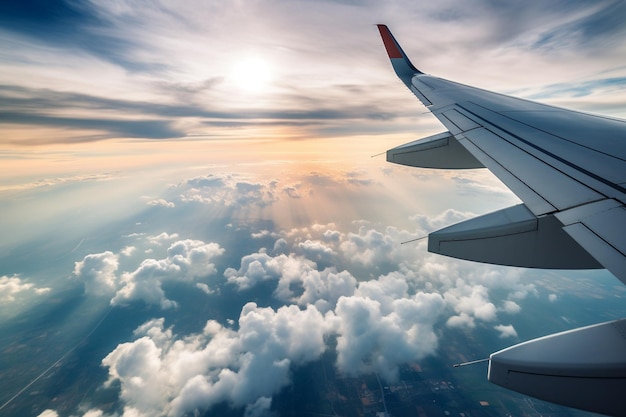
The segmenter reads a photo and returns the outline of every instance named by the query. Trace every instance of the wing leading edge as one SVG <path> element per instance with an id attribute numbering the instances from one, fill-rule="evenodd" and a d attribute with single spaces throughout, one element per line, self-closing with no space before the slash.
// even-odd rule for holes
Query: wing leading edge
<path id="1" fill-rule="evenodd" d="M 446 128 L 446 132 L 387 150 L 387 161 L 411 166 L 449 169 L 488 168 L 522 200 L 522 204 L 466 221 L 429 234 L 428 251 L 478 262 L 535 268 L 571 269 L 606 268 L 626 285 L 626 121 L 568 110 L 483 90 L 435 77 L 417 70 L 386 25 L 377 25 L 395 73 L 415 95 Z M 558 364 L 558 393 L 547 388 L 537 394 L 537 382 L 556 378 L 552 361 L 558 354 L 541 358 L 528 356 L 529 346 L 549 346 L 554 349 L 569 349 L 562 344 L 575 340 L 584 346 L 589 330 L 577 329 L 564 336 L 555 335 L 513 347 L 491 355 L 489 380 L 505 387 L 565 405 L 607 414 L 626 415 L 626 406 L 621 397 L 626 388 L 626 343 L 615 344 L 610 364 L 593 364 L 600 370 L 582 378 L 579 368 Z M 574 352 L 570 351 L 569 361 L 584 363 L 585 348 Z M 600 395 L 613 400 L 601 404 L 594 400 Z M 609 374 L 601 370 L 615 367 L 619 363 L 618 370 Z M 568 402 L 565 392 L 577 400 Z M 526 375 L 513 382 L 513 375 Z M 601 329 L 616 328 L 608 324 Z M 597 334 L 608 335 L 608 330 Z"/>

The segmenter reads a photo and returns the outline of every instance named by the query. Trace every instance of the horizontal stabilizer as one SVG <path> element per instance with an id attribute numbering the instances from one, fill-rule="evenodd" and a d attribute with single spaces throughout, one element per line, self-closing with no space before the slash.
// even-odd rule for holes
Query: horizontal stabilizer
<path id="1" fill-rule="evenodd" d="M 563 230 L 562 225 L 552 214 L 536 217 L 525 205 L 521 204 L 456 224 L 429 234 L 428 249 L 431 252 L 462 259 L 480 262 L 512 266 L 552 269 L 594 269 L 603 267 Z"/>
<path id="2" fill-rule="evenodd" d="M 488 381 L 521 393 L 552 402 L 593 412 L 617 416 L 626 416 L 626 402 L 624 398 L 626 391 L 626 318 L 601 324 L 581 328 L 536 339 L 507 348 L 491 355 L 488 374 Z"/>
<path id="3" fill-rule="evenodd" d="M 452 136 L 450 132 L 445 132 L 405 144 L 387 151 L 387 161 L 390 162 L 409 166 L 427 168 L 454 169 L 462 169 L 483 168 L 484 166 Z"/>

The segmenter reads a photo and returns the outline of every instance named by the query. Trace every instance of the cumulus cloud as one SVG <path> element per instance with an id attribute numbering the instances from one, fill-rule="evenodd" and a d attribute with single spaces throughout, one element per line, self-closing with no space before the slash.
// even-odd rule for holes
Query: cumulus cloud
<path id="1" fill-rule="evenodd" d="M 330 335 L 337 338 L 337 367 L 342 373 L 354 375 L 366 372 L 378 372 L 388 380 L 396 379 L 399 366 L 403 363 L 420 359 L 436 350 L 437 338 L 433 326 L 445 307 L 443 298 L 436 294 L 421 293 L 396 299 L 373 289 L 377 287 L 400 286 L 389 279 L 379 283 L 370 282 L 360 290 L 360 295 L 340 296 L 335 307 L 324 314 L 310 303 L 306 306 L 288 305 L 275 309 L 248 303 L 241 310 L 237 330 L 225 327 L 212 320 L 208 320 L 202 332 L 184 336 L 175 335 L 172 328 L 167 328 L 163 318 L 147 321 L 135 331 L 136 340 L 118 345 L 102 362 L 109 370 L 108 384 L 119 380 L 126 415 L 153 415 L 166 410 L 165 414 L 176 416 L 204 409 L 225 401 L 236 407 L 245 407 L 246 416 L 262 415 L 270 409 L 272 396 L 289 384 L 292 368 L 320 358 L 327 348 L 326 340 Z"/>
<path id="2" fill-rule="evenodd" d="M 520 312 L 521 311 L 521 307 L 515 302 L 511 300 L 505 300 L 502 306 L 502 310 L 510 314 L 516 314 Z"/>
<path id="3" fill-rule="evenodd" d="M 125 246 L 120 252 L 121 255 L 127 256 L 127 257 L 132 255 L 135 252 L 136 248 L 137 247 L 131 246 Z"/>
<path id="4" fill-rule="evenodd" d="M 169 208 L 173 208 L 175 207 L 175 203 L 168 201 L 164 199 L 155 199 L 147 202 L 148 205 L 153 206 L 160 206 Z"/>
<path id="5" fill-rule="evenodd" d="M 481 285 L 471 286 L 464 283 L 460 283 L 455 287 L 445 292 L 444 297 L 446 301 L 459 315 L 458 319 L 452 320 L 455 324 L 464 322 L 473 323 L 469 318 L 477 318 L 486 321 L 491 321 L 496 318 L 497 310 L 494 304 L 489 301 L 488 292 L 487 288 Z"/>
<path id="6" fill-rule="evenodd" d="M 455 209 L 448 209 L 435 216 L 429 216 L 421 214 L 414 215 L 411 218 L 426 234 L 436 230 L 452 225 L 471 218 L 476 217 L 476 213 L 466 212 L 462 212 Z"/>
<path id="7" fill-rule="evenodd" d="M 273 255 L 264 250 L 254 254 L 243 256 L 240 269 L 228 268 L 225 273 L 227 280 L 242 289 L 249 289 L 263 281 L 276 281 L 274 294 L 278 299 L 296 303 L 300 305 L 313 304 L 322 312 L 334 308 L 339 296 L 358 295 L 375 299 L 382 294 L 398 298 L 422 291 L 439 293 L 443 296 L 447 310 L 451 313 L 447 320 L 448 326 L 476 326 L 476 320 L 488 322 L 495 320 L 499 312 L 516 315 L 521 309 L 519 302 L 529 295 L 537 293 L 534 284 L 522 282 L 522 269 L 497 267 L 456 260 L 418 250 L 414 246 L 398 244 L 418 234 L 388 226 L 382 232 L 367 223 L 359 223 L 358 232 L 342 232 L 332 229 L 336 225 L 317 225 L 275 233 L 276 239 Z M 441 215 L 430 218 L 424 216 L 418 218 L 425 225 L 433 225 L 466 218 L 466 214 L 447 209 Z M 493 289 L 507 297 L 501 301 L 492 300 L 489 292 Z M 356 284 L 357 277 L 369 272 L 371 278 L 380 277 Z M 343 277 L 341 291 L 331 287 L 336 277 Z M 346 270 L 338 271 L 325 265 L 342 265 Z"/>
<path id="8" fill-rule="evenodd" d="M 473 328 L 476 326 L 475 322 L 474 317 L 462 311 L 460 314 L 453 316 L 449 317 L 446 323 L 448 327 L 455 328 Z"/>
<path id="9" fill-rule="evenodd" d="M 166 415 L 180 416 L 198 409 L 206 409 L 224 400 L 237 407 L 246 407 L 248 415 L 257 415 L 270 407 L 270 398 L 289 382 L 291 367 L 317 359 L 325 350 L 324 335 L 325 331 L 324 318 L 313 306 L 303 310 L 295 306 L 282 307 L 277 310 L 259 307 L 253 303 L 247 303 L 242 310 L 237 331 L 226 328 L 214 321 L 209 320 L 201 333 L 180 337 L 173 334 L 172 329 L 165 328 L 163 319 L 151 320 L 136 330 L 137 340 L 119 345 L 101 362 L 108 368 L 109 376 L 108 384 L 118 380 L 121 386 L 121 396 L 125 403 L 124 415 Z"/>
<path id="10" fill-rule="evenodd" d="M 272 401 L 271 397 L 260 397 L 257 401 L 252 404 L 247 405 L 244 413 L 244 417 L 265 417 L 269 415 L 270 410 Z"/>
<path id="11" fill-rule="evenodd" d="M 499 336 L 501 338 L 507 338 L 511 337 L 515 338 L 518 336 L 516 331 L 513 325 L 497 325 L 493 327 L 496 330 L 500 333 Z"/>
<path id="12" fill-rule="evenodd" d="M 353 294 L 356 288 L 356 279 L 347 271 L 337 272 L 336 268 L 326 268 L 321 271 L 317 270 L 317 264 L 311 260 L 292 254 L 287 255 L 283 254 L 272 256 L 264 252 L 260 252 L 242 257 L 240 269 L 228 268 L 224 274 L 228 282 L 236 285 L 241 290 L 248 290 L 263 281 L 273 280 L 277 282 L 274 294 L 278 299 L 287 302 L 294 302 L 300 305 L 314 304 L 320 311 L 326 311 L 334 306 L 339 297 Z"/>
<path id="13" fill-rule="evenodd" d="M 159 305 L 163 308 L 169 308 L 177 306 L 175 302 L 167 298 L 162 288 L 162 283 L 168 281 L 191 282 L 199 278 L 215 274 L 216 270 L 213 260 L 223 254 L 225 250 L 216 243 L 207 243 L 196 240 L 180 240 L 171 244 L 167 250 L 167 256 L 162 259 L 144 259 L 134 271 L 128 272 L 118 272 L 119 264 L 119 256 L 109 251 L 85 256 L 83 260 L 75 263 L 74 273 L 77 278 L 84 282 L 86 294 L 90 295 L 111 297 L 111 305 L 122 305 L 135 301 L 142 301 L 146 303 Z M 163 234 L 149 238 L 149 242 L 160 242 L 172 239 L 178 235 Z M 206 284 L 199 283 L 198 288 L 207 293 L 212 291 Z M 127 247 L 121 251 L 126 254 L 131 252 Z"/>
<path id="14" fill-rule="evenodd" d="M 378 372 L 391 382 L 397 378 L 398 366 L 403 363 L 419 359 L 434 352 L 437 346 L 437 337 L 433 329 L 433 321 L 442 311 L 445 305 L 442 297 L 437 294 L 418 293 L 412 297 L 394 300 L 390 303 L 385 304 L 367 297 L 343 297 L 339 299 L 335 313 L 337 329 L 337 366 L 343 372 L 350 375 L 369 372 Z"/>
<path id="15" fill-rule="evenodd" d="M 550 302 L 555 302 L 558 298 L 557 294 L 551 293 L 553 294 L 549 294 L 548 298 Z"/>
<path id="16" fill-rule="evenodd" d="M 94 409 L 90 409 L 92 410 L 88 410 L 83 416 L 84 417 L 104 417 L 104 412 L 103 414 L 102 410 Z"/>
<path id="17" fill-rule="evenodd" d="M 12 277 L 4 276 L 0 277 L 0 302 L 10 302 L 15 301 L 16 297 L 20 295 L 25 295 L 26 292 L 32 291 L 36 294 L 43 294 L 49 292 L 51 288 L 38 288 L 32 283 L 25 282 L 17 275 L 10 276 Z"/>
<path id="18" fill-rule="evenodd" d="M 365 265 L 370 265 L 383 262 L 388 260 L 393 247 L 395 243 L 391 237 L 375 230 L 362 227 L 358 234 L 353 233 L 349 233 L 346 238 L 342 243 L 340 247 L 344 255 Z"/>
<path id="19" fill-rule="evenodd" d="M 268 237 L 275 237 L 279 236 L 275 232 L 271 232 L 268 230 L 260 230 L 262 231 L 256 233 L 252 233 L 251 236 L 254 239 L 258 239 Z"/>
<path id="20" fill-rule="evenodd" d="M 277 280 L 283 277 L 288 280 L 294 279 L 315 268 L 314 262 L 302 258 L 298 258 L 291 254 L 287 256 L 283 254 L 273 257 L 263 251 L 258 253 L 247 255 L 242 258 L 239 270 L 232 268 L 225 269 L 224 275 L 229 283 L 235 284 L 241 290 L 250 289 L 260 282 L 270 280 Z"/>
<path id="21" fill-rule="evenodd" d="M 145 259 L 135 271 L 123 273 L 119 281 L 120 285 L 115 295 L 111 300 L 111 305 L 122 305 L 132 301 L 140 300 L 150 304 L 156 304 L 164 308 L 169 308 L 177 306 L 174 301 L 167 299 L 162 288 L 162 282 L 170 280 L 185 281 L 191 281 L 197 278 L 214 274 L 216 270 L 212 260 L 222 254 L 225 250 L 215 243 L 207 243 L 195 240 L 182 240 L 174 243 L 167 249 L 167 257 L 159 260 L 153 259 Z"/>
<path id="22" fill-rule="evenodd" d="M 98 296 L 111 296 L 117 290 L 119 283 L 116 273 L 119 267 L 118 256 L 109 251 L 101 253 L 88 255 L 84 257 L 82 261 L 75 263 L 74 273 L 76 277 L 84 282 L 86 294 Z"/>
<path id="23" fill-rule="evenodd" d="M 203 291 L 206 294 L 213 294 L 215 291 L 210 288 L 207 284 L 203 283 L 196 283 L 196 287 Z"/>
<path id="24" fill-rule="evenodd" d="M 180 200 L 184 203 L 192 203 L 213 204 L 235 208 L 240 208 L 256 206 L 261 208 L 269 206 L 278 201 L 279 196 L 275 189 L 277 184 L 271 181 L 269 182 L 253 182 L 242 179 L 237 179 L 233 174 L 221 177 L 213 176 L 193 178 L 177 186 L 180 192 Z"/>
<path id="25" fill-rule="evenodd" d="M 273 298 L 286 304 L 279 308 L 271 308 L 249 303 L 242 308 L 238 323 L 221 324 L 209 319 L 203 332 L 179 336 L 160 319 L 148 322 L 136 330 L 136 340 L 120 345 L 103 360 L 109 371 L 109 382 L 119 381 L 126 414 L 148 414 L 161 410 L 172 416 L 207 409 L 222 401 L 243 409 L 247 415 L 259 415 L 270 411 L 272 397 L 289 383 L 293 367 L 318 359 L 328 347 L 328 338 L 336 339 L 337 370 L 348 375 L 376 372 L 389 381 L 396 379 L 401 364 L 418 360 L 436 352 L 439 332 L 448 327 L 473 328 L 479 323 L 494 323 L 499 313 L 514 314 L 521 309 L 519 302 L 535 289 L 520 282 L 521 273 L 449 259 L 401 246 L 397 242 L 416 233 L 390 228 L 380 231 L 370 224 L 360 221 L 357 232 L 339 231 L 337 225 L 318 225 L 273 232 L 262 229 L 257 237 L 276 239 L 272 251 L 264 249 L 242 256 L 238 268 L 227 268 L 222 276 L 239 291 L 249 291 L 260 284 L 273 286 Z M 140 299 L 170 308 L 174 304 L 164 296 L 160 283 L 174 278 L 191 282 L 209 295 L 214 291 L 203 282 L 194 282 L 196 276 L 217 271 L 206 265 L 223 251 L 219 246 L 196 241 L 178 241 L 169 246 L 166 258 L 145 260 L 135 271 L 122 273 L 116 302 Z M 386 272 L 364 279 L 363 266 L 386 262 Z M 490 324 L 501 337 L 516 337 L 514 327 Z M 369 244 L 370 253 L 360 258 L 356 256 L 359 247 L 366 251 Z M 324 266 L 330 258 L 334 265 L 344 265 L 346 269 Z M 492 299 L 491 288 L 497 289 L 498 299 Z M 257 375 L 267 375 L 261 384 Z M 446 323 L 444 329 L 436 329 L 440 323 Z"/>
<path id="26" fill-rule="evenodd" d="M 47 409 L 38 415 L 38 417 L 59 417 L 58 413 L 54 410 L 50 409 Z"/>
<path id="27" fill-rule="evenodd" d="M 179 237 L 177 233 L 174 233 L 170 234 L 166 232 L 162 232 L 161 234 L 148 236 L 147 235 L 146 239 L 148 243 L 156 245 L 161 245 L 167 242 L 178 238 Z"/>

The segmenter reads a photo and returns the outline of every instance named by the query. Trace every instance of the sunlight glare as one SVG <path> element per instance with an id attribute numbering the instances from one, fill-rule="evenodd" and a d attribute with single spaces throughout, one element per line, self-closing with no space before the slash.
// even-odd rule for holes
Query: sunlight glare
<path id="1" fill-rule="evenodd" d="M 250 56 L 238 62 L 234 67 L 231 76 L 233 83 L 239 88 L 245 91 L 256 93 L 263 91 L 269 84 L 271 80 L 271 69 L 268 63 L 261 58 L 254 56 Z"/>

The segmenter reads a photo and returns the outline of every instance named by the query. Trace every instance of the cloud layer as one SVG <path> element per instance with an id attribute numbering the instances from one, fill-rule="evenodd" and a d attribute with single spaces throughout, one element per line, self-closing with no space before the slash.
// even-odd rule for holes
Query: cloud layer
<path id="1" fill-rule="evenodd" d="M 514 338 L 518 335 L 511 324 L 498 324 L 500 315 L 508 316 L 521 310 L 519 301 L 535 291 L 533 285 L 520 282 L 520 272 L 443 259 L 399 244 L 402 240 L 416 236 L 410 232 L 387 227 L 383 232 L 364 222 L 357 231 L 341 230 L 334 224 L 317 224 L 299 229 L 251 232 L 249 238 L 273 243 L 270 248 L 243 255 L 238 268 L 225 267 L 220 286 L 230 286 L 242 293 L 254 292 L 258 285 L 273 287 L 273 299 L 281 303 L 282 307 L 271 307 L 252 302 L 243 305 L 237 321 L 221 323 L 209 318 L 202 332 L 179 334 L 161 318 L 150 320 L 135 330 L 135 340 L 120 344 L 101 361 L 109 373 L 108 385 L 119 381 L 125 415 L 182 415 L 223 403 L 246 410 L 246 416 L 271 410 L 271 399 L 291 382 L 291 373 L 296 367 L 321 358 L 333 339 L 338 372 L 353 376 L 376 372 L 389 382 L 397 379 L 399 366 L 421 359 L 438 351 L 439 333 L 446 328 L 474 328 L 478 326 L 494 331 L 502 338 Z M 161 284 L 169 280 L 199 284 L 197 288 L 210 295 L 213 288 L 195 279 L 218 273 L 212 261 L 225 251 L 218 244 L 179 239 L 175 234 L 136 236 L 149 245 L 162 245 L 172 241 L 162 259 L 144 259 L 134 271 L 119 272 L 120 255 L 109 251 L 87 256 L 76 264 L 75 275 L 84 281 L 87 295 L 107 295 L 118 309 L 138 300 L 168 309 L 177 304 L 165 294 Z M 416 217 L 416 224 L 434 225 L 458 214 L 446 212 L 434 218 Z M 375 277 L 363 278 L 363 267 L 377 273 Z M 506 295 L 492 299 L 492 288 Z"/>

